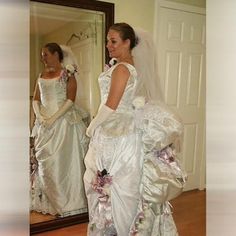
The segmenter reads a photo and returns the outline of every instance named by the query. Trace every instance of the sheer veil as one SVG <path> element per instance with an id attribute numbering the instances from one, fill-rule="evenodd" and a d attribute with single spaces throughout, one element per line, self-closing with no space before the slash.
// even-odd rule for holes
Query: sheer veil
<path id="1" fill-rule="evenodd" d="M 88 121 L 86 120 L 89 116 L 89 114 L 87 110 L 86 110 L 82 107 L 80 102 L 81 100 L 84 96 L 84 91 L 82 82 L 79 78 L 79 76 L 78 72 L 74 74 L 77 84 L 77 88 L 75 101 L 74 103 L 75 107 L 79 114 L 86 123 Z M 64 56 L 62 63 L 63 67 L 67 67 L 66 66 L 71 64 L 76 66 L 78 71 L 79 69 L 79 67 L 77 59 L 74 54 L 70 47 L 65 45 L 60 45 L 61 48 L 63 52 L 63 58 Z"/>
<path id="2" fill-rule="evenodd" d="M 136 89 L 135 96 L 144 96 L 147 101 L 154 101 L 163 102 L 163 100 L 158 72 L 158 68 L 157 53 L 152 37 L 149 33 L 139 28 L 133 30 L 135 30 L 136 37 L 138 42 L 136 46 L 133 48 L 132 53 L 134 64 L 138 74 L 138 83 Z"/>
<path id="3" fill-rule="evenodd" d="M 63 57 L 63 62 L 62 62 L 65 67 L 68 64 L 76 64 L 74 65 L 78 66 L 78 63 L 76 58 L 70 47 L 65 45 L 60 45 L 61 49 L 62 49 L 64 58 Z"/>
<path id="4" fill-rule="evenodd" d="M 157 49 L 150 34 L 142 29 L 135 29 L 135 32 L 137 40 L 137 45 L 133 48 L 132 53 L 134 63 L 138 76 L 137 75 L 138 80 L 135 93 L 136 97 L 142 96 L 150 106 L 146 106 L 145 114 L 155 123 L 159 114 L 170 114 L 169 117 L 174 120 L 174 126 L 177 130 L 178 136 L 174 142 L 177 151 L 180 151 L 183 141 L 183 130 L 182 121 L 177 111 L 172 109 L 165 103 L 161 89 L 160 78 L 158 72 Z M 160 112 L 156 117 L 154 110 L 149 110 L 152 106 L 156 106 Z"/>
<path id="5" fill-rule="evenodd" d="M 78 66 L 78 62 L 74 54 L 69 46 L 64 45 L 60 45 L 61 49 L 62 49 L 64 58 L 63 59 L 62 63 L 64 67 L 69 64 L 76 65 L 77 68 L 79 68 Z M 83 96 L 82 90 L 83 92 L 82 85 L 82 84 L 80 80 L 77 72 L 74 76 L 75 76 L 77 84 L 77 89 L 75 103 L 78 107 L 79 103 L 79 99 Z"/>

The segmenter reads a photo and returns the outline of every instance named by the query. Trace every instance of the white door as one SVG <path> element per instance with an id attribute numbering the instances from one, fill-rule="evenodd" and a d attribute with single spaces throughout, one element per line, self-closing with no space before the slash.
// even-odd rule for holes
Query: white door
<path id="1" fill-rule="evenodd" d="M 100 100 L 99 89 L 97 79 L 97 73 L 95 64 L 97 60 L 95 50 L 95 43 L 93 39 L 86 39 L 82 41 L 71 46 L 72 50 L 76 56 L 79 68 L 78 67 L 79 77 L 79 81 L 77 86 L 79 95 L 79 101 L 77 101 L 78 105 L 86 109 L 89 113 L 91 118 L 95 116 L 97 111 Z"/>
<path id="2" fill-rule="evenodd" d="M 158 58 L 160 77 L 166 103 L 179 113 L 184 123 L 184 140 L 182 154 L 180 158 L 188 174 L 188 181 L 185 190 L 205 188 L 205 155 L 204 151 L 205 131 L 205 93 L 206 89 L 205 85 L 205 15 L 180 10 L 167 8 L 160 6 L 157 19 L 158 21 L 157 39 L 158 43 Z"/>

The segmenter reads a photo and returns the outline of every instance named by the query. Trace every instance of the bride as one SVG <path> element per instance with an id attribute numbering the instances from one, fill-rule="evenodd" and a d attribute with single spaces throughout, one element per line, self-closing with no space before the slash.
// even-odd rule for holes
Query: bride
<path id="1" fill-rule="evenodd" d="M 79 112 L 76 108 L 74 104 L 76 97 L 77 86 L 76 79 L 76 65 L 72 64 L 66 65 L 65 63 L 73 56 L 71 50 L 66 46 L 61 47 L 55 43 L 48 43 L 42 49 L 41 60 L 44 65 L 44 69 L 38 78 L 33 99 L 33 108 L 36 118 L 35 124 L 32 131 L 32 135 L 34 138 L 34 143 L 36 163 L 37 167 L 32 178 L 31 210 L 47 214 L 62 216 L 71 215 L 87 211 L 87 203 L 82 180 L 85 168 L 83 163 L 83 159 L 87 150 L 88 139 L 85 135 L 85 131 L 86 127 L 83 122 Z"/>
<path id="2" fill-rule="evenodd" d="M 88 236 L 125 236 L 132 235 L 161 236 L 165 235 L 172 236 L 178 235 L 171 213 L 168 201 L 178 195 L 181 191 L 185 177 L 179 169 L 174 157 L 174 144 L 182 133 L 182 123 L 160 103 L 160 95 L 159 88 L 155 81 L 158 77 L 156 72 L 155 49 L 146 32 L 139 31 L 135 32 L 131 26 L 125 23 L 117 23 L 110 27 L 107 37 L 107 48 L 114 64 L 98 77 L 101 93 L 101 104 L 97 115 L 90 124 L 86 132 L 91 139 L 88 152 L 85 158 L 86 169 L 84 180 L 89 209 L 89 215 Z M 161 177 L 158 162 L 164 156 L 165 160 L 173 164 L 170 171 L 174 170 L 181 182 L 173 178 L 169 183 Z"/>

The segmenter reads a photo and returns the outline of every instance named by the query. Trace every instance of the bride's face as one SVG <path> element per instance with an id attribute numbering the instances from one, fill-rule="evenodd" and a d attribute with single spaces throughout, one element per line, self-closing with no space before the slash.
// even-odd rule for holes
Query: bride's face
<path id="1" fill-rule="evenodd" d="M 57 53 L 52 54 L 48 49 L 49 48 L 43 48 L 41 54 L 41 61 L 43 62 L 45 66 L 50 66 L 54 65 L 57 59 L 56 54 Z"/>
<path id="2" fill-rule="evenodd" d="M 112 58 L 120 58 L 123 54 L 128 52 L 129 50 L 129 45 L 128 40 L 124 40 L 120 37 L 120 33 L 114 30 L 109 30 L 107 37 L 107 42 L 106 46 L 109 52 L 109 56 Z"/>

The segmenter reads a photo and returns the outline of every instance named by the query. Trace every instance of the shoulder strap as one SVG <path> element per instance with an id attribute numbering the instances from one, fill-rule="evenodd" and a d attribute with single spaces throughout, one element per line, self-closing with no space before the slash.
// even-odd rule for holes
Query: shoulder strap
<path id="1" fill-rule="evenodd" d="M 136 68 L 132 65 L 126 62 L 120 62 L 116 64 L 115 64 L 114 68 L 119 65 L 121 64 L 125 65 L 128 69 L 131 75 L 136 76 L 137 76 Z"/>

